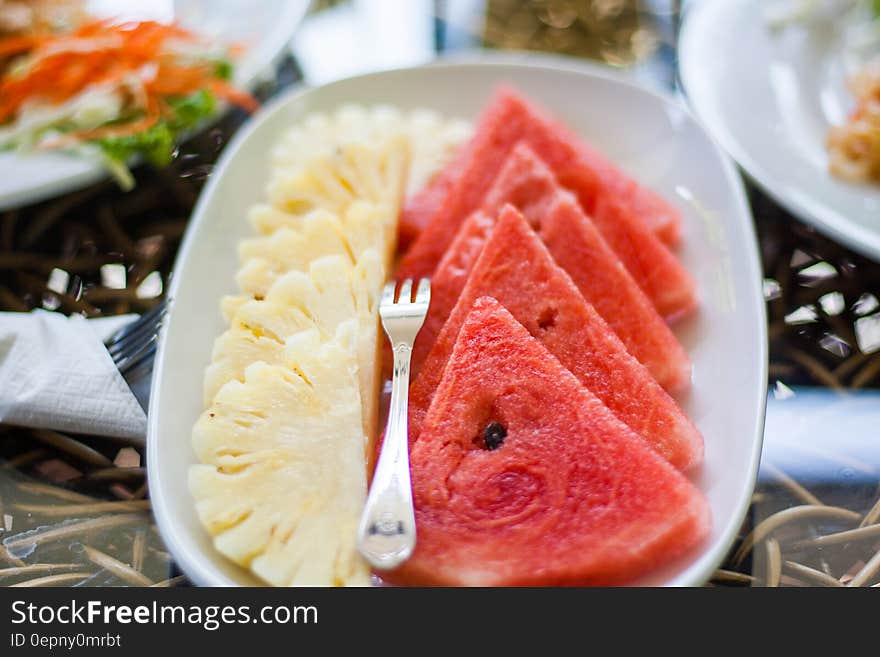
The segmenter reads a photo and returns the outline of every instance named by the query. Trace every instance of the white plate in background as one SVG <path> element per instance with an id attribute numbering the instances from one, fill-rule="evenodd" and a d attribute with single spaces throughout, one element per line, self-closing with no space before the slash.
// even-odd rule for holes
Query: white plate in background
<path id="1" fill-rule="evenodd" d="M 880 186 L 843 182 L 829 174 L 825 140 L 830 126 L 844 123 L 854 101 L 846 88 L 846 78 L 854 72 L 853 63 L 844 54 L 839 27 L 833 24 L 810 26 L 795 24 L 780 31 L 769 29 L 764 17 L 765 2 L 758 0 L 704 0 L 688 4 L 679 41 L 679 72 L 684 89 L 697 117 L 756 183 L 791 212 L 852 249 L 880 260 Z"/>
<path id="2" fill-rule="evenodd" d="M 693 389 L 680 402 L 706 438 L 706 462 L 694 481 L 709 499 L 714 525 L 707 542 L 684 559 L 637 582 L 648 585 L 698 585 L 707 579 L 724 557 L 742 522 L 754 484 L 761 447 L 766 387 L 767 350 L 765 313 L 756 243 L 741 180 L 729 160 L 681 105 L 613 77 L 605 68 L 532 55 L 515 57 L 489 56 L 361 76 L 310 89 L 292 89 L 261 110 L 228 145 L 201 196 L 180 249 L 168 294 L 172 301 L 155 362 L 149 418 L 147 457 L 152 505 L 162 536 L 183 571 L 198 585 L 255 584 L 254 578 L 216 552 L 199 522 L 187 484 L 187 468 L 196 461 L 191 446 L 191 429 L 202 409 L 202 377 L 210 358 L 213 341 L 225 328 L 218 306 L 222 295 L 235 292 L 236 246 L 251 231 L 245 217 L 249 206 L 262 200 L 268 176 L 268 153 L 282 132 L 310 111 L 329 111 L 342 103 L 389 103 L 403 108 L 428 107 L 448 116 L 475 118 L 499 83 L 509 83 L 552 111 L 621 166 L 680 206 L 684 216 L 681 258 L 699 284 L 700 313 L 676 330 L 694 363 Z"/>
<path id="3" fill-rule="evenodd" d="M 156 0 L 127 0 L 123 4 L 116 0 L 93 0 L 96 10 L 122 9 L 126 17 L 142 19 L 151 18 L 166 20 L 173 16 L 183 25 L 201 34 L 216 38 L 222 43 L 235 43 L 245 47 L 235 66 L 235 83 L 249 89 L 285 49 L 308 7 L 309 0 Z M 106 170 L 97 161 L 61 153 L 20 154 L 12 152 L 0 152 L 0 211 L 39 201 L 83 187 L 107 176 Z"/>

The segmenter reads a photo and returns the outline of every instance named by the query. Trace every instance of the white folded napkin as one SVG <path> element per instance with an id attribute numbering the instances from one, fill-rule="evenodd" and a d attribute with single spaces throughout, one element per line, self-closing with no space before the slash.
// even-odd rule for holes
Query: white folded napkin
<path id="1" fill-rule="evenodd" d="M 143 437 L 146 432 L 146 414 L 114 364 L 102 342 L 117 329 L 136 318 L 136 314 L 88 320 L 80 316 L 67 317 L 58 313 L 37 310 L 29 313 L 0 312 L 0 423 L 59 430 L 68 432 L 121 437 Z"/>

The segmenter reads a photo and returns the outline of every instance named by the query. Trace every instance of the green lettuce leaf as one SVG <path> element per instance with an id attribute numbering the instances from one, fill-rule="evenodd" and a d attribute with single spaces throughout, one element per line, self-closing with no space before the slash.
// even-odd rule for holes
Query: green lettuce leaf
<path id="1" fill-rule="evenodd" d="M 206 90 L 200 90 L 184 97 L 170 99 L 168 103 L 174 113 L 169 121 L 172 128 L 177 131 L 191 129 L 205 119 L 215 114 L 218 104 L 214 95 Z"/>
<path id="2" fill-rule="evenodd" d="M 170 163 L 175 146 L 174 142 L 175 132 L 167 121 L 161 121 L 155 125 L 139 133 L 127 136 L 103 138 L 97 142 L 105 155 L 114 160 L 125 163 L 136 155 L 141 155 L 148 161 L 157 166 L 165 166 Z"/>
<path id="3" fill-rule="evenodd" d="M 220 59 L 215 64 L 215 75 L 220 79 L 228 81 L 232 79 L 233 69 L 233 64 L 228 60 Z"/>
<path id="4" fill-rule="evenodd" d="M 102 138 L 94 142 L 100 150 L 110 171 L 125 186 L 130 186 L 131 176 L 126 164 L 135 156 L 140 156 L 150 163 L 158 167 L 164 167 L 171 163 L 178 139 L 183 132 L 193 129 L 200 123 L 215 114 L 218 104 L 213 94 L 205 90 L 200 90 L 187 96 L 167 99 L 167 103 L 171 110 L 171 115 L 144 131 L 128 136 Z"/>

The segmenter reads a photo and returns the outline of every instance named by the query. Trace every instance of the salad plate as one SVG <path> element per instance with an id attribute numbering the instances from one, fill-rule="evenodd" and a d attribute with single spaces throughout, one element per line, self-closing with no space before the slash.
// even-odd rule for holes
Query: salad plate
<path id="1" fill-rule="evenodd" d="M 764 14 L 770 3 L 757 0 L 709 0 L 688 4 L 680 37 L 679 56 L 680 78 L 690 104 L 698 118 L 741 167 L 767 193 L 794 214 L 831 237 L 874 259 L 880 258 L 880 185 L 842 181 L 829 173 L 829 156 L 825 145 L 831 127 L 844 124 L 855 103 L 846 82 L 861 66 L 836 18 L 821 17 L 774 27 Z"/>
<path id="2" fill-rule="evenodd" d="M 99 16 L 118 15 L 135 20 L 153 19 L 162 21 L 177 20 L 181 25 L 222 44 L 241 45 L 242 52 L 235 62 L 233 82 L 240 88 L 250 89 L 284 51 L 308 7 L 308 0 L 267 0 L 256 3 L 245 0 L 158 0 L 115 2 L 93 0 L 86 6 Z M 108 175 L 107 169 L 94 159 L 61 153 L 20 154 L 0 151 L 0 211 L 46 199 L 97 182 Z"/>
<path id="3" fill-rule="evenodd" d="M 708 500 L 714 522 L 709 536 L 696 551 L 634 583 L 642 585 L 696 585 L 705 581 L 723 559 L 742 522 L 753 489 L 761 447 L 766 389 L 767 343 L 760 268 L 751 220 L 742 184 L 731 162 L 682 105 L 620 79 L 604 67 L 539 57 L 482 55 L 469 59 L 459 58 L 422 67 L 387 71 L 342 80 L 319 87 L 292 89 L 262 108 L 229 144 L 202 194 L 177 257 L 169 290 L 170 310 L 162 330 L 154 369 L 148 435 L 149 483 L 156 521 L 165 541 L 182 570 L 199 585 L 254 585 L 255 577 L 219 555 L 200 523 L 187 484 L 187 471 L 196 461 L 189 436 L 203 408 L 202 375 L 211 358 L 212 340 L 225 329 L 217 304 L 222 295 L 234 293 L 238 242 L 249 234 L 247 208 L 263 199 L 269 173 L 269 153 L 281 134 L 310 112 L 330 112 L 344 103 L 387 104 L 404 110 L 424 107 L 450 118 L 474 119 L 498 85 L 509 84 L 544 106 L 629 173 L 662 194 L 683 212 L 683 237 L 679 257 L 697 281 L 700 311 L 674 328 L 693 363 L 693 386 L 677 400 L 705 437 L 705 463 L 691 478 Z"/>

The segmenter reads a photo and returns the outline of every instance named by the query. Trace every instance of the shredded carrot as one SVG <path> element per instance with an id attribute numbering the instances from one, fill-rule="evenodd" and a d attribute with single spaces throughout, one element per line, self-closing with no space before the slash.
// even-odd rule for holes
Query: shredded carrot
<path id="1" fill-rule="evenodd" d="M 88 22 L 82 24 L 73 32 L 73 36 L 85 37 L 94 36 L 101 33 L 112 26 L 112 21 L 109 19 L 101 19 Z"/>
<path id="2" fill-rule="evenodd" d="M 89 131 L 85 131 L 73 134 L 82 140 L 90 140 L 113 137 L 118 137 L 127 136 L 145 131 L 155 125 L 160 118 L 160 113 L 158 103 L 155 99 L 151 97 L 144 117 L 119 126 L 110 126 L 99 128 Z"/>
<path id="3" fill-rule="evenodd" d="M 38 35 L 17 36 L 0 39 L 0 57 L 10 56 L 20 54 L 31 50 L 40 45 L 47 38 L 43 35 Z"/>
<path id="4" fill-rule="evenodd" d="M 255 112 L 259 107 L 259 102 L 250 94 L 237 88 L 222 80 L 215 79 L 208 82 L 208 87 L 214 94 L 230 103 L 240 107 L 248 112 Z"/>
<path id="5" fill-rule="evenodd" d="M 164 96 L 185 95 L 204 87 L 213 74 L 207 67 L 183 67 L 165 64 L 159 66 L 154 80 L 145 83 L 145 88 L 151 93 Z"/>
<path id="6" fill-rule="evenodd" d="M 164 115 L 169 115 L 169 106 L 165 99 L 188 95 L 200 89 L 208 89 L 225 101 L 253 112 L 258 106 L 257 101 L 249 94 L 236 88 L 217 77 L 213 64 L 181 65 L 177 56 L 166 48 L 170 41 L 197 41 L 199 37 L 179 26 L 149 21 L 117 23 L 107 20 L 94 20 L 82 25 L 72 32 L 64 35 L 38 35 L 0 39 L 0 56 L 25 55 L 24 65 L 17 72 L 7 71 L 0 79 L 0 123 L 10 120 L 32 99 L 55 104 L 63 103 L 93 85 L 116 84 L 129 75 L 143 83 L 137 83 L 129 96 L 129 105 L 143 110 L 142 116 L 129 122 L 76 133 L 69 133 L 52 141 L 48 147 L 107 137 L 135 134 L 151 127 Z"/>

